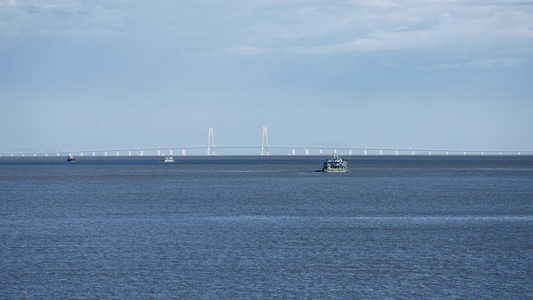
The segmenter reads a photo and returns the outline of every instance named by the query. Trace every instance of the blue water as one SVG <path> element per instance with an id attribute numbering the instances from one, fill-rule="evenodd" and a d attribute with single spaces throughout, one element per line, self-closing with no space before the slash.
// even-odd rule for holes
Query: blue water
<path id="1" fill-rule="evenodd" d="M 325 157 L 176 157 L 176 163 L 162 163 L 160 158 L 82 158 L 68 164 L 63 158 L 0 158 L 0 298 L 14 299 L 107 298 L 180 298 L 185 299 L 270 298 L 359 299 L 364 298 L 533 299 L 533 157 L 347 157 L 352 172 L 345 174 L 317 173 Z"/>

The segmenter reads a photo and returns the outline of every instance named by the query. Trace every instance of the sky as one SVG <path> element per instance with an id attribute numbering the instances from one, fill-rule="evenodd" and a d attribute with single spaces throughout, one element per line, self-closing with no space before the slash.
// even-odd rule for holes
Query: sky
<path id="1" fill-rule="evenodd" d="M 133 0 L 0 0 L 0 152 L 207 145 L 209 127 L 213 127 L 216 145 L 261 145 L 262 127 L 267 125 L 270 145 L 331 145 L 363 147 L 533 150 L 533 2 L 516 0 L 405 0 L 258 0 L 196 1 L 176 0 L 145 1 Z"/>

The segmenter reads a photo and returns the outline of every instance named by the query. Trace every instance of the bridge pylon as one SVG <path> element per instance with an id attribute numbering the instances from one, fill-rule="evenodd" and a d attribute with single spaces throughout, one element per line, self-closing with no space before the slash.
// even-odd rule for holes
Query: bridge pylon
<path id="1" fill-rule="evenodd" d="M 261 153 L 261 155 L 270 155 L 269 151 L 268 130 L 267 126 L 263 126 L 262 133 Z"/>
<path id="2" fill-rule="evenodd" d="M 208 138 L 207 151 L 207 155 L 215 155 L 215 151 L 214 132 L 213 127 L 209 127 L 208 132 Z"/>

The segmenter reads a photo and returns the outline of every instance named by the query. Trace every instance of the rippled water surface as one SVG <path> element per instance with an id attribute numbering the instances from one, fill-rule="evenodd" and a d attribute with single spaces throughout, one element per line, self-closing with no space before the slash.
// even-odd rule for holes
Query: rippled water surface
<path id="1" fill-rule="evenodd" d="M 533 299 L 533 157 L 498 157 L 347 157 L 352 172 L 345 174 L 326 174 L 315 172 L 326 157 L 176 157 L 176 163 L 162 163 L 160 158 L 80 158 L 74 163 L 67 163 L 61 158 L 0 158 L 0 298 L 207 298 L 211 299 L 230 298 L 405 298 L 442 298 Z"/>

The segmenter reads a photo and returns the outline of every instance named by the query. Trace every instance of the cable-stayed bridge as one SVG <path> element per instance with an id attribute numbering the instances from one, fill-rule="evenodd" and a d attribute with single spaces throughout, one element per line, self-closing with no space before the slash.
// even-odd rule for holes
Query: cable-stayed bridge
<path id="1" fill-rule="evenodd" d="M 213 127 L 209 127 L 207 145 L 190 146 L 142 147 L 74 150 L 32 151 L 0 152 L 0 157 L 32 157 L 65 156 L 69 155 L 80 156 L 144 156 L 187 155 L 204 155 L 208 156 L 215 155 L 330 155 L 334 154 L 345 155 L 533 155 L 533 150 L 484 149 L 455 149 L 433 148 L 370 147 L 333 145 L 270 145 L 268 138 L 268 128 L 263 126 L 262 140 L 261 144 L 253 145 L 221 145 L 215 146 L 214 133 Z"/>
<path id="2" fill-rule="evenodd" d="M 158 147 L 111 149 L 83 150 L 31 151 L 7 152 L 0 153 L 0 157 L 39 157 L 62 156 L 72 155 L 77 156 L 131 156 L 200 155 L 206 156 L 221 155 L 329 155 L 333 154 L 346 155 L 533 155 L 533 150 L 504 150 L 438 149 L 402 148 L 354 147 L 320 146 L 290 145 L 269 146 L 268 148 L 262 148 L 261 145 L 224 145 L 216 147 L 196 146 Z"/>

